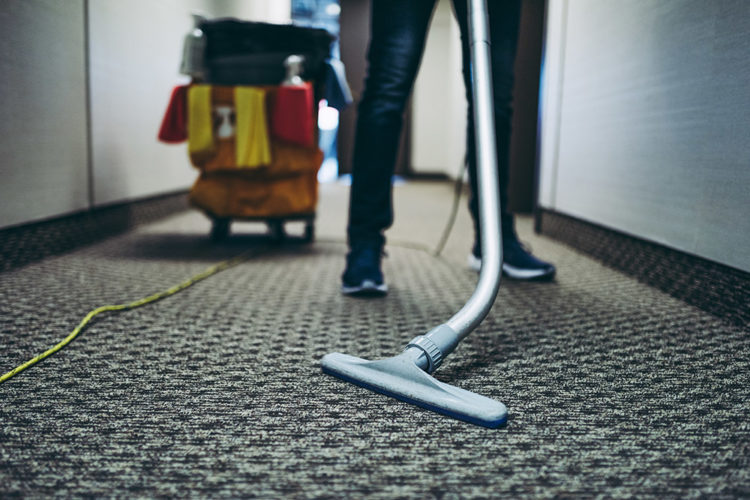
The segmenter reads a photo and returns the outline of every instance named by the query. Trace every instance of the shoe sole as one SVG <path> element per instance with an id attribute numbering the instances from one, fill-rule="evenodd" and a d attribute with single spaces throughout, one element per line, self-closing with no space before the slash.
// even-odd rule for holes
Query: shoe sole
<path id="1" fill-rule="evenodd" d="M 538 281 L 551 280 L 555 275 L 555 270 L 545 270 L 541 269 L 533 270 L 518 268 L 503 262 L 502 267 L 503 275 L 511 279 L 529 281 Z M 481 269 L 481 260 L 472 254 L 469 254 L 467 261 L 468 267 L 478 273 Z"/>
<path id="2" fill-rule="evenodd" d="M 534 280 L 538 281 L 551 280 L 555 274 L 555 270 L 546 270 L 542 269 L 532 270 L 519 268 L 503 263 L 502 268 L 503 274 L 509 278 L 517 280 L 533 281 Z"/>
<path id="3" fill-rule="evenodd" d="M 387 294 L 388 288 L 385 283 L 378 284 L 370 280 L 364 280 L 361 284 L 354 286 L 350 286 L 342 285 L 341 291 L 344 295 L 366 297 L 383 296 Z"/>

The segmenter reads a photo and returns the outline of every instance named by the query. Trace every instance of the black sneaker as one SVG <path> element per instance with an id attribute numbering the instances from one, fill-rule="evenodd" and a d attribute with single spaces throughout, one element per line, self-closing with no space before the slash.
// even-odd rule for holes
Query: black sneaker
<path id="1" fill-rule="evenodd" d="M 554 278 L 557 269 L 551 264 L 541 260 L 532 255 L 515 237 L 504 237 L 503 242 L 503 256 L 502 271 L 504 275 L 511 279 L 528 281 L 533 280 L 550 280 Z M 475 244 L 474 248 L 468 259 L 468 264 L 470 268 L 478 272 L 481 267 L 481 250 L 478 244 Z"/>
<path id="2" fill-rule="evenodd" d="M 342 276 L 342 285 L 341 290 L 343 294 L 353 296 L 384 296 L 388 290 L 380 266 L 382 251 L 381 245 L 370 243 L 353 244 L 346 258 L 347 263 L 345 271 Z"/>

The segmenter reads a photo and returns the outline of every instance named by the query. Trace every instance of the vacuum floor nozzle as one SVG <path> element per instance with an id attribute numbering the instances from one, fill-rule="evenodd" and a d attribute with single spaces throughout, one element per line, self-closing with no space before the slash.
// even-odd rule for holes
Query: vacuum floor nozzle
<path id="1" fill-rule="evenodd" d="M 418 355 L 407 349 L 402 354 L 382 360 L 371 361 L 340 353 L 331 353 L 322 358 L 322 369 L 326 373 L 368 389 L 447 416 L 485 427 L 495 428 L 504 424 L 507 419 L 507 409 L 502 403 L 436 380 L 416 364 Z"/>

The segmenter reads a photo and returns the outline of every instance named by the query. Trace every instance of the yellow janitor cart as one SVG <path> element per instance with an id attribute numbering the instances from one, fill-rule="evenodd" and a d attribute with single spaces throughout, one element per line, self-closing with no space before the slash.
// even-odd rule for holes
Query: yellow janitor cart
<path id="1" fill-rule="evenodd" d="M 201 173 L 188 194 L 190 203 L 204 212 L 214 222 L 211 234 L 214 239 L 226 238 L 233 219 L 266 222 L 275 238 L 283 238 L 285 221 L 300 220 L 305 222 L 304 240 L 312 241 L 318 192 L 317 173 L 324 156 L 317 145 L 317 103 L 323 96 L 329 68 L 328 56 L 333 38 L 326 30 L 286 25 L 246 22 L 233 19 L 206 20 L 196 17 L 196 28 L 186 37 L 182 71 L 192 77 L 192 83 L 174 88 L 159 136 L 165 142 L 187 141 L 190 161 Z"/>

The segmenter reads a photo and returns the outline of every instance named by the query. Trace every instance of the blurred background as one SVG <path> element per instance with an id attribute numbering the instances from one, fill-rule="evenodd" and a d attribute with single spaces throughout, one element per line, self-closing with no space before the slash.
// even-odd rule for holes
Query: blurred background
<path id="1" fill-rule="evenodd" d="M 750 108 L 749 7 L 743 0 L 708 2 L 684 0 L 611 2 L 595 0 L 525 0 L 518 61 L 511 171 L 511 208 L 520 214 L 536 211 L 538 229 L 547 213 L 570 216 L 745 271 L 750 271 L 750 152 Z M 178 73 L 183 37 L 193 27 L 190 14 L 197 11 L 209 17 L 230 16 L 250 20 L 324 27 L 341 38 L 332 51 L 343 60 L 356 104 L 341 113 L 320 103 L 321 146 L 326 154 L 319 180 L 330 182 L 349 172 L 356 106 L 362 88 L 369 26 L 369 0 L 136 0 L 125 2 L 113 0 L 5 0 L 0 4 L 3 50 L 0 56 L 1 132 L 0 228 L 13 227 L 101 207 L 186 191 L 195 177 L 183 149 L 159 143 L 154 139 L 172 87 L 186 79 Z M 448 0 L 440 0 L 435 11 L 424 60 L 407 115 L 397 174 L 407 178 L 454 178 L 460 174 L 464 148 L 465 109 L 458 32 Z"/>

